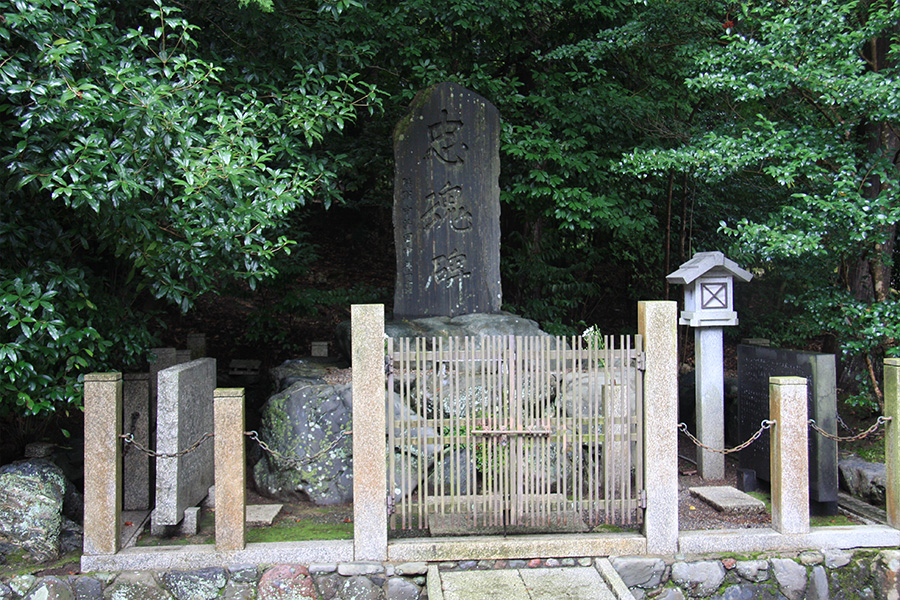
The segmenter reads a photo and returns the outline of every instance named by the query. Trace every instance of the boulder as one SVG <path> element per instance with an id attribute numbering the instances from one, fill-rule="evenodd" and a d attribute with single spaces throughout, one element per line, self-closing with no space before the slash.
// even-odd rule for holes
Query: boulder
<path id="1" fill-rule="evenodd" d="M 289 500 L 306 497 L 318 504 L 346 503 L 352 500 L 352 444 L 349 435 L 339 440 L 341 432 L 350 429 L 352 414 L 351 385 L 336 386 L 299 381 L 287 389 L 270 397 L 263 407 L 259 437 L 284 458 L 280 458 L 271 453 L 265 453 L 252 469 L 252 475 L 257 491 L 267 496 Z"/>
<path id="2" fill-rule="evenodd" d="M 60 551 L 60 537 L 63 501 L 66 483 L 62 470 L 54 464 L 44 459 L 29 459 L 0 467 L 0 541 L 6 541 L 25 550 L 37 560 L 43 562 L 58 558 Z"/>
<path id="3" fill-rule="evenodd" d="M 276 393 L 283 391 L 297 383 L 321 384 L 325 382 L 325 377 L 334 370 L 347 365 L 338 359 L 327 357 L 305 357 L 307 358 L 287 360 L 269 372 L 272 388 Z"/>
<path id="4" fill-rule="evenodd" d="M 336 442 L 341 431 L 350 429 L 352 424 L 352 389 L 350 384 L 337 386 L 302 379 L 287 389 L 270 397 L 262 409 L 262 424 L 258 435 L 274 453 L 264 453 L 254 466 L 252 476 L 257 492 L 290 502 L 304 495 L 317 504 L 334 504 L 352 501 L 352 441 L 348 436 L 308 464 L 303 459 L 316 455 Z M 411 451 L 402 461 L 398 450 L 396 457 L 395 499 L 416 489 L 419 482 L 406 480 L 399 473 L 404 461 L 413 461 L 410 472 L 418 472 L 418 461 L 424 461 L 423 468 L 426 473 L 434 460 L 435 444 L 426 444 L 421 447 L 413 446 Z M 422 436 L 432 438 L 434 429 L 416 424 L 423 419 L 401 403 L 395 393 L 392 400 L 397 434 L 401 431 L 399 424 L 403 422 L 413 439 Z M 276 458 L 275 453 L 289 459 Z"/>
<path id="5" fill-rule="evenodd" d="M 854 455 L 841 456 L 838 463 L 839 481 L 840 488 L 853 496 L 876 506 L 884 506 L 886 501 L 886 466 L 882 463 L 869 463 Z"/>

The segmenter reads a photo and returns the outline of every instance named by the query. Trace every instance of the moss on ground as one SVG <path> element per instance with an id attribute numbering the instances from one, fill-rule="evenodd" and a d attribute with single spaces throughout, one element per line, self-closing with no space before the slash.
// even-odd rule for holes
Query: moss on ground
<path id="1" fill-rule="evenodd" d="M 252 528 L 247 530 L 246 538 L 248 542 L 260 542 L 265 543 L 274 542 L 314 540 L 330 540 L 353 539 L 353 523 L 320 523 L 312 521 L 299 520 L 294 523 L 281 523 L 268 527 Z"/>

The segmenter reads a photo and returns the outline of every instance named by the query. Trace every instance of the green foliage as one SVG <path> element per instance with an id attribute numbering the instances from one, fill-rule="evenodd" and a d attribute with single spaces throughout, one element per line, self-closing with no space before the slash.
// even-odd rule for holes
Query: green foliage
<path id="1" fill-rule="evenodd" d="M 252 288 L 275 273 L 273 259 L 295 245 L 285 228 L 289 213 L 311 201 L 327 204 L 340 197 L 332 181 L 346 159 L 322 148 L 328 138 L 341 132 L 362 107 L 374 111 L 379 101 L 353 70 L 337 69 L 332 61 L 280 58 L 274 79 L 254 74 L 270 72 L 264 62 L 236 64 L 226 36 L 211 37 L 162 0 L 111 4 L 95 1 L 33 0 L 0 3 L 0 156 L 5 175 L 2 190 L 3 221 L 0 225 L 0 309 L 8 319 L 0 345 L 0 413 L 35 415 L 81 406 L 77 377 L 86 370 L 119 369 L 141 361 L 149 346 L 153 311 L 167 304 L 187 311 L 194 298 L 230 280 L 243 280 Z M 340 12 L 354 2 L 323 3 L 313 14 L 331 26 Z M 250 23 L 268 18 L 256 9 L 228 7 Z"/>
<path id="2" fill-rule="evenodd" d="M 831 334 L 840 340 L 845 358 L 863 357 L 869 363 L 896 351 L 898 296 L 888 288 L 900 210 L 896 202 L 898 142 L 893 128 L 900 116 L 900 92 L 896 85 L 897 25 L 900 9 L 895 3 L 827 1 L 812 3 L 743 3 L 720 42 L 701 51 L 686 85 L 709 105 L 707 122 L 684 143 L 673 147 L 648 144 L 624 157 L 620 172 L 655 178 L 674 170 L 689 173 L 714 189 L 739 182 L 749 191 L 760 190 L 761 194 L 721 214 L 721 232 L 735 239 L 740 258 L 777 277 L 778 265 L 789 264 L 807 271 L 793 282 L 784 299 L 798 308 L 802 318 L 782 326 L 814 335 Z M 861 378 L 874 386 L 871 370 Z M 874 398 L 864 400 L 876 407 Z"/>

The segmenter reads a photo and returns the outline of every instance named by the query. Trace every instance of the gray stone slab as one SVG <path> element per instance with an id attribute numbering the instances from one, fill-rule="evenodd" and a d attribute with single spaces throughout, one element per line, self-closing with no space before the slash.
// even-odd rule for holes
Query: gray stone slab
<path id="1" fill-rule="evenodd" d="M 442 593 L 444 600 L 593 600 L 616 600 L 616 596 L 610 590 L 597 570 L 591 567 L 571 567 L 554 569 L 486 570 L 447 572 L 440 573 Z"/>
<path id="2" fill-rule="evenodd" d="M 267 504 L 263 505 L 246 505 L 245 514 L 246 523 L 253 525 L 271 525 L 283 507 L 283 504 Z"/>
<path id="3" fill-rule="evenodd" d="M 496 570 L 492 571 L 474 571 L 444 572 L 440 573 L 441 585 L 444 600 L 517 600 L 529 598 L 524 582 L 516 570 Z"/>
<path id="4" fill-rule="evenodd" d="M 885 510 L 867 503 L 843 492 L 839 492 L 838 497 L 839 507 L 843 510 L 852 514 L 857 517 L 861 518 L 866 524 L 887 524 L 887 513 Z"/>
<path id="5" fill-rule="evenodd" d="M 688 488 L 691 494 L 703 500 L 721 512 L 734 513 L 758 513 L 765 512 L 765 505 L 762 501 L 736 489 L 730 486 L 702 486 Z"/>
<path id="6" fill-rule="evenodd" d="M 606 600 L 615 600 L 616 596 L 610 591 L 605 582 L 597 570 L 591 567 L 577 567 L 575 568 L 549 569 L 528 569 L 519 571 L 531 598 L 535 599 Z"/>
<path id="7" fill-rule="evenodd" d="M 489 101 L 456 84 L 445 82 L 431 87 L 417 95 L 407 116 L 398 123 L 394 132 L 395 178 L 394 185 L 394 226 L 397 269 L 394 304 L 394 318 L 410 318 L 499 312 L 502 298 L 499 267 L 500 232 L 499 217 L 499 112 Z"/>
<path id="8" fill-rule="evenodd" d="M 205 435 L 214 431 L 213 414 L 213 397 L 216 381 L 216 361 L 210 357 L 173 366 L 159 372 L 158 380 L 157 453 L 174 454 L 187 450 Z M 214 480 L 214 444 L 208 439 L 191 451 L 179 457 L 158 457 L 156 463 L 156 502 L 152 523 L 159 526 L 179 524 L 187 508 L 198 506 L 206 496 Z"/>

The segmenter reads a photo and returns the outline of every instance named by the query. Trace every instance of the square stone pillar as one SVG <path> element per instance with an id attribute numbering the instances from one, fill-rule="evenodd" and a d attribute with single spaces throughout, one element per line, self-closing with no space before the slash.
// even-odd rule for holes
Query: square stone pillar
<path id="1" fill-rule="evenodd" d="M 121 372 L 106 373 L 87 373 L 84 378 L 84 422 L 85 426 L 84 497 L 84 526 L 83 549 L 85 555 L 103 555 L 115 554 L 120 548 L 122 500 L 122 443 L 119 436 L 122 429 L 123 381 Z"/>
<path id="2" fill-rule="evenodd" d="M 723 327 L 698 327 L 694 329 L 695 351 L 695 383 L 696 425 L 697 437 L 707 446 L 720 449 L 725 448 L 724 433 L 724 382 Z M 699 473 L 702 479 L 725 479 L 725 459 L 724 454 L 697 448 L 697 464 Z"/>
<path id="3" fill-rule="evenodd" d="M 352 344 L 353 449 L 354 535 L 354 560 L 359 561 L 384 561 L 387 557 L 387 452 L 385 403 L 386 391 L 385 368 L 384 305 L 352 305 L 351 310 Z"/>
<path id="4" fill-rule="evenodd" d="M 648 554 L 672 554 L 677 552 L 678 537 L 677 409 L 678 403 L 677 374 L 677 303 L 672 301 L 643 302 L 638 303 L 638 332 L 643 338 L 645 353 L 644 392 L 644 484 L 646 488 L 647 506 L 644 516 L 644 530 Z"/>
<path id="5" fill-rule="evenodd" d="M 886 508 L 889 526 L 900 529 L 900 358 L 889 358 L 884 361 L 884 416 L 891 419 L 885 426 L 886 501 Z"/>
<path id="6" fill-rule="evenodd" d="M 246 485 L 244 388 L 216 388 L 214 392 L 214 402 L 215 502 L 215 542 L 217 551 L 236 551 L 244 549 L 246 541 L 245 531 Z"/>
<path id="7" fill-rule="evenodd" d="M 770 397 L 770 419 L 777 422 L 770 430 L 770 471 L 772 528 L 783 534 L 803 534 L 809 532 L 809 492 L 807 379 L 800 377 L 770 377 L 769 393 Z"/>

